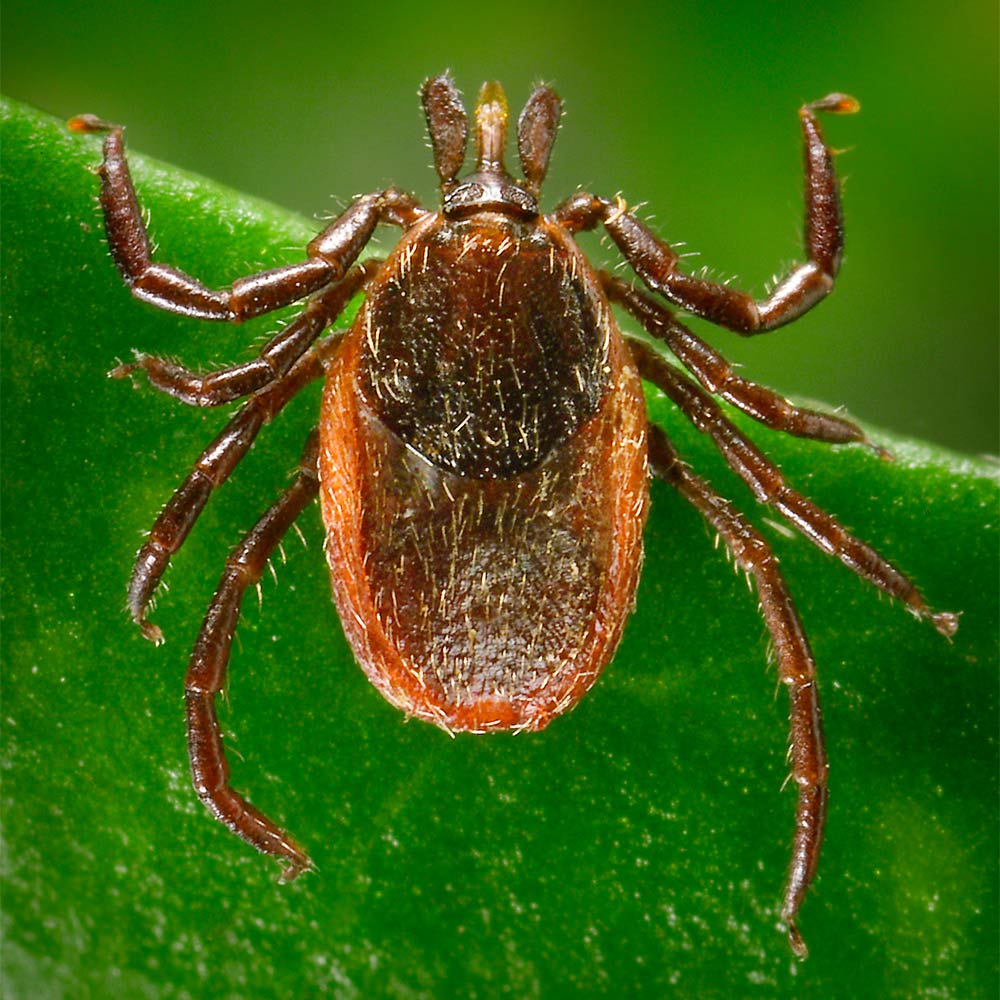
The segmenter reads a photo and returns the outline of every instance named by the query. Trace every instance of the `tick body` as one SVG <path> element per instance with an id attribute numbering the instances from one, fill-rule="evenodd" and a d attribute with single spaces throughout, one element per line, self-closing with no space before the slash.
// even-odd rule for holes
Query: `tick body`
<path id="1" fill-rule="evenodd" d="M 575 246 L 558 229 L 490 213 L 490 217 L 453 220 L 434 214 L 414 228 L 388 260 L 328 372 L 320 431 L 321 497 L 337 606 L 357 657 L 380 692 L 406 712 L 451 730 L 537 729 L 577 701 L 595 679 L 617 645 L 637 583 L 647 496 L 645 411 L 640 380 L 595 277 Z"/>
<path id="2" fill-rule="evenodd" d="M 100 196 L 113 260 L 136 298 L 192 317 L 237 322 L 306 298 L 305 310 L 248 362 L 202 375 L 146 354 L 111 372 L 118 377 L 142 370 L 156 387 L 190 404 L 211 406 L 246 400 L 168 502 L 138 554 L 129 587 L 129 611 L 148 639 L 163 639 L 146 614 L 160 578 L 217 486 L 227 479 L 261 430 L 306 383 L 325 379 L 321 418 L 306 444 L 294 482 L 232 551 L 193 650 L 185 684 L 191 769 L 198 796 L 235 834 L 284 863 L 286 880 L 312 867 L 305 850 L 232 788 L 214 703 L 225 681 L 240 604 L 288 527 L 319 494 L 335 600 L 346 636 L 367 676 L 392 704 L 448 731 L 537 730 L 578 702 L 613 656 L 635 598 L 651 474 L 670 483 L 698 509 L 754 582 L 790 702 L 790 763 L 797 801 L 792 857 L 781 912 L 795 953 L 806 955 L 796 916 L 817 867 L 827 807 L 827 769 L 815 664 L 790 594 L 766 540 L 681 459 L 661 428 L 647 423 L 641 380 L 656 384 L 715 445 L 755 495 L 825 551 L 950 636 L 958 626 L 955 614 L 932 612 L 907 576 L 787 484 L 780 472 L 727 418 L 715 395 L 769 427 L 826 443 L 867 442 L 861 429 L 843 418 L 799 407 L 736 374 L 720 355 L 678 321 L 667 303 L 748 336 L 795 320 L 831 291 L 844 245 L 838 186 L 816 113 L 856 111 L 855 101 L 837 93 L 800 109 L 806 172 L 805 259 L 763 300 L 682 272 L 677 255 L 622 203 L 579 191 L 547 215 L 537 205 L 562 108 L 548 87 L 536 88 L 517 123 L 521 180 L 504 166 L 508 111 L 500 85 L 483 85 L 474 117 L 475 169 L 462 178 L 470 125 L 454 84 L 446 74 L 427 81 L 421 90 L 443 199 L 434 212 L 393 188 L 360 197 L 308 245 L 306 261 L 242 279 L 219 291 L 154 260 L 125 158 L 121 129 L 88 115 L 70 121 L 76 131 L 106 131 Z M 646 290 L 590 266 L 574 234 L 600 226 L 610 235 Z M 403 235 L 387 260 L 356 261 L 379 223 L 399 226 Z M 613 304 L 670 349 L 679 364 L 617 327 Z M 323 333 L 359 291 L 365 299 L 347 334 Z"/>

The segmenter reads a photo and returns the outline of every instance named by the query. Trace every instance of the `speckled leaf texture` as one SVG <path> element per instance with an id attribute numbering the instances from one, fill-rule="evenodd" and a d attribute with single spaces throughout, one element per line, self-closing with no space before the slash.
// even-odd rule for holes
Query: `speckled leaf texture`
<path id="1" fill-rule="evenodd" d="M 997 926 L 997 466 L 870 429 L 898 458 L 887 464 L 863 448 L 796 441 L 739 421 L 797 485 L 916 578 L 936 608 L 963 612 L 960 631 L 950 643 L 760 510 L 706 442 L 654 391 L 649 409 L 687 458 L 772 537 L 817 653 L 831 766 L 831 811 L 820 874 L 801 915 L 812 957 L 794 962 L 777 922 L 795 804 L 785 780 L 786 712 L 754 598 L 692 509 L 666 487 L 654 483 L 643 582 L 620 652 L 580 707 L 537 735 L 454 738 L 403 718 L 377 695 L 351 659 L 331 603 L 317 508 L 310 508 L 264 587 L 262 607 L 247 600 L 222 713 L 236 785 L 309 847 L 320 871 L 279 886 L 276 869 L 208 817 L 188 783 L 181 684 L 189 649 L 228 550 L 285 485 L 320 404 L 317 385 L 292 403 L 212 501 L 171 569 L 155 615 L 169 641 L 158 649 L 143 640 L 123 612 L 125 581 L 142 532 L 227 415 L 185 407 L 143 385 L 106 379 L 107 371 L 136 348 L 204 367 L 246 359 L 280 318 L 232 328 L 172 317 L 132 300 L 108 258 L 96 198 L 99 142 L 18 105 L 3 110 L 3 743 L 3 995 L 12 998 L 464 997 L 980 997 L 995 991 Z M 161 257 L 213 284 L 297 258 L 316 225 L 133 154 L 131 159 Z"/>

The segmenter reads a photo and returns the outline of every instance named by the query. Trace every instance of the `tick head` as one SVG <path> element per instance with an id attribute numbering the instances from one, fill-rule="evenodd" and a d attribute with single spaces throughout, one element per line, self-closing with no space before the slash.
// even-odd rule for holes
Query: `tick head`
<path id="1" fill-rule="evenodd" d="M 460 217 L 483 211 L 495 212 L 523 219 L 535 218 L 539 212 L 537 196 L 545 176 L 561 113 L 561 100 L 546 86 L 537 87 L 527 102 L 518 122 L 518 149 L 524 179 L 519 182 L 510 176 L 504 163 L 508 120 L 508 104 L 500 83 L 486 82 L 481 88 L 475 112 L 476 167 L 473 173 L 459 181 L 458 174 L 464 163 L 468 138 L 469 123 L 460 95 L 448 73 L 426 80 L 421 91 L 443 197 L 443 209 L 446 215 Z"/>

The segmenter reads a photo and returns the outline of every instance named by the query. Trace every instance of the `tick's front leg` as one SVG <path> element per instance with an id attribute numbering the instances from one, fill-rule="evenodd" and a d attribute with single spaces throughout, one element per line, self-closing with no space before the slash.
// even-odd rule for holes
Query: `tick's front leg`
<path id="1" fill-rule="evenodd" d="M 103 161 L 97 172 L 101 179 L 100 197 L 110 251 L 121 276 L 137 298 L 171 312 L 199 319 L 239 322 L 277 309 L 304 298 L 343 276 L 369 241 L 377 225 L 386 222 L 408 227 L 423 214 L 415 199 L 392 188 L 360 197 L 307 246 L 308 260 L 237 279 L 229 288 L 214 290 L 178 269 L 151 261 L 151 245 L 125 157 L 122 128 L 87 114 L 70 119 L 68 127 L 75 132 L 106 132 Z"/>
<path id="2" fill-rule="evenodd" d="M 795 267 L 764 300 L 756 301 L 748 293 L 676 270 L 680 256 L 629 212 L 621 198 L 613 202 L 584 193 L 575 195 L 556 210 L 556 219 L 572 231 L 593 228 L 601 222 L 639 277 L 652 289 L 683 310 L 745 335 L 764 332 L 786 324 L 806 312 L 831 291 L 843 252 L 843 233 L 838 180 L 815 113 L 821 111 L 840 114 L 858 111 L 858 102 L 844 94 L 833 94 L 801 108 L 799 114 L 804 140 L 806 190 L 805 246 L 807 261 Z"/>

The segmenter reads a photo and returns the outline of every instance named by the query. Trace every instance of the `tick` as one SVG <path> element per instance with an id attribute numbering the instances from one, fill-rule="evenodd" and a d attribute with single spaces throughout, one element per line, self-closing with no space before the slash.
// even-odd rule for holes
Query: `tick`
<path id="1" fill-rule="evenodd" d="M 142 371 L 156 388 L 195 406 L 245 401 L 166 504 L 136 558 L 127 594 L 131 616 L 149 640 L 164 638 L 146 614 L 160 579 L 216 488 L 229 477 L 259 432 L 305 384 L 325 379 L 319 426 L 309 435 L 293 483 L 231 552 L 195 644 L 185 682 L 188 742 L 194 786 L 207 808 L 237 836 L 284 863 L 284 881 L 312 867 L 303 848 L 232 788 L 214 701 L 223 688 L 241 602 L 288 528 L 319 494 L 335 601 L 345 634 L 368 678 L 392 704 L 451 733 L 541 729 L 580 700 L 615 653 L 637 589 L 650 475 L 668 482 L 699 511 L 754 582 L 790 702 L 790 767 L 798 795 L 792 855 L 781 910 L 795 954 L 806 955 L 796 916 L 817 867 L 827 807 L 827 768 L 814 659 L 770 545 L 741 514 L 683 461 L 661 427 L 648 423 L 641 381 L 658 386 L 713 443 L 754 494 L 827 553 L 950 636 L 959 624 L 956 614 L 932 612 L 912 581 L 787 483 L 778 468 L 729 420 L 717 396 L 769 428 L 827 443 L 869 443 L 860 427 L 840 417 L 797 406 L 737 374 L 723 357 L 681 323 L 668 305 L 749 337 L 794 321 L 831 292 L 844 247 L 839 187 L 817 114 L 856 112 L 854 99 L 834 93 L 799 110 L 805 157 L 805 260 L 762 299 L 680 270 L 678 255 L 617 199 L 578 192 L 544 215 L 538 200 L 562 113 L 561 99 L 546 86 L 535 88 L 517 122 L 520 180 L 504 167 L 509 109 L 499 84 L 483 84 L 474 114 L 475 168 L 462 177 L 470 125 L 459 93 L 447 73 L 425 82 L 422 96 L 441 192 L 441 207 L 431 211 L 394 187 L 359 197 L 306 247 L 306 260 L 237 280 L 215 291 L 179 270 L 155 262 L 125 157 L 121 128 L 89 115 L 70 120 L 75 132 L 105 132 L 100 197 L 112 258 L 134 297 L 191 318 L 239 322 L 305 299 L 303 312 L 248 362 L 202 374 L 147 354 L 111 371 L 118 378 Z M 629 283 L 589 264 L 573 237 L 603 226 L 642 284 Z M 403 233 L 388 258 L 358 260 L 377 226 L 396 225 Z M 614 305 L 670 350 L 677 363 L 617 326 Z M 348 331 L 323 334 L 358 292 L 365 299 Z"/>

